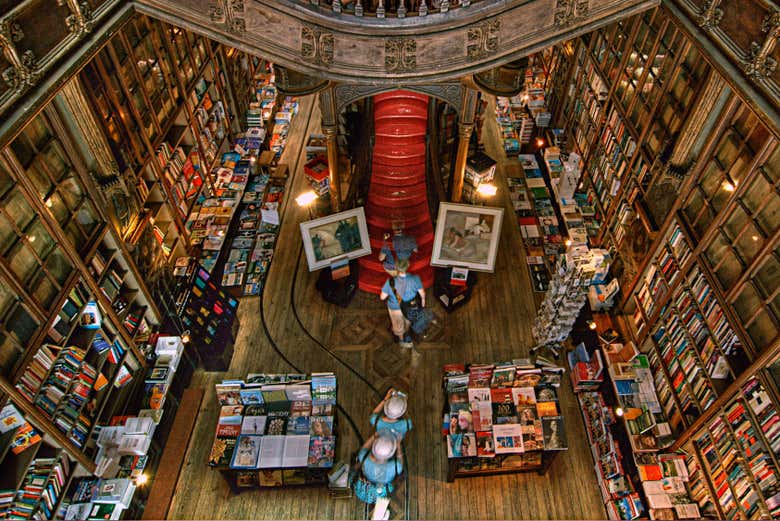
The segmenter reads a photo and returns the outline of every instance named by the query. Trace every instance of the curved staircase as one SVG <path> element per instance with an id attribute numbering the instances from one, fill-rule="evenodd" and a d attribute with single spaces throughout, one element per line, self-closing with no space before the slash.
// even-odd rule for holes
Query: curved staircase
<path id="1" fill-rule="evenodd" d="M 404 233 L 415 237 L 419 252 L 412 254 L 409 271 L 420 276 L 425 287 L 431 287 L 433 283 L 433 270 L 429 263 L 433 244 L 433 232 L 426 192 L 426 144 L 428 97 L 423 95 L 407 91 L 399 90 L 374 96 L 374 114 L 375 142 L 373 152 L 371 182 L 365 211 L 373 254 L 360 259 L 359 286 L 361 290 L 378 294 L 388 277 L 378 257 L 383 243 L 383 234 L 392 231 L 392 222 L 398 218 L 405 222 Z"/>

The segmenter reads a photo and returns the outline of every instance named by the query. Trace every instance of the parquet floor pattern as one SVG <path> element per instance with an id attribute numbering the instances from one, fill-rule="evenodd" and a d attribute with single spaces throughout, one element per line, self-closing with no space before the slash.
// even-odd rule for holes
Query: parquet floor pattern
<path id="1" fill-rule="evenodd" d="M 405 487 L 409 487 L 409 519 L 598 519 L 605 515 L 576 398 L 566 379 L 560 388 L 560 404 L 565 417 L 569 451 L 562 453 L 544 478 L 533 473 L 465 479 L 446 484 L 446 449 L 440 436 L 443 395 L 440 378 L 442 365 L 449 362 L 491 362 L 526 356 L 532 344 L 530 331 L 539 297 L 531 288 L 519 230 L 508 198 L 504 173 L 505 160 L 491 103 L 483 131 L 487 154 L 500 159 L 496 182 L 500 189 L 492 204 L 506 208 L 495 274 L 480 274 L 470 303 L 448 315 L 428 296 L 440 320 L 440 330 L 414 352 L 400 350 L 392 341 L 386 309 L 374 295 L 358 294 L 347 309 L 323 302 L 314 287 L 318 273 L 309 273 L 300 251 L 299 222 L 308 220 L 308 214 L 294 204 L 294 196 L 305 190 L 303 144 L 309 132 L 319 132 L 320 110 L 312 96 L 301 99 L 300 113 L 294 118 L 284 157 L 292 173 L 287 192 L 287 207 L 262 303 L 269 332 L 277 347 L 267 340 L 261 320 L 260 298 L 243 299 L 239 307 L 240 329 L 230 370 L 225 373 L 198 372 L 191 385 L 204 387 L 206 392 L 169 515 L 170 519 L 359 519 L 365 516 L 364 506 L 355 499 L 334 500 L 321 488 L 259 489 L 232 496 L 221 476 L 206 465 L 219 410 L 212 385 L 227 377 L 241 377 L 250 372 L 333 371 L 338 375 L 339 401 L 365 437 L 371 435 L 367 418 L 379 398 L 371 387 L 383 392 L 391 385 L 408 391 L 414 428 L 405 444 L 408 461 L 408 482 L 400 487 L 391 505 L 392 518 L 404 518 Z M 361 442 L 344 417 L 339 419 L 338 459 L 347 460 L 356 452 Z M 324 349 L 308 336 L 301 325 L 328 349 Z"/>

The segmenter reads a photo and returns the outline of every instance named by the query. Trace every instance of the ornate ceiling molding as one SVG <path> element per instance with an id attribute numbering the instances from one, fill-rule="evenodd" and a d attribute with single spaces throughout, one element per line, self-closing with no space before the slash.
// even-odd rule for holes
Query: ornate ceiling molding
<path id="1" fill-rule="evenodd" d="M 361 99 L 379 94 L 396 89 L 397 87 L 380 86 L 364 84 L 342 84 L 334 87 L 335 103 L 335 113 L 338 114 L 345 109 L 348 105 Z M 459 82 L 449 82 L 451 83 L 428 84 L 416 85 L 412 87 L 404 87 L 405 89 L 423 94 L 445 101 L 457 111 L 460 112 L 462 105 L 463 92 L 465 87 Z"/>
<path id="2" fill-rule="evenodd" d="M 134 5 L 141 11 L 247 51 L 261 55 L 291 69 L 339 82 L 360 83 L 371 77 L 372 83 L 394 86 L 449 81 L 487 69 L 657 5 L 658 0 L 524 0 L 485 1 L 463 8 L 425 17 L 381 20 L 340 15 L 284 0 L 135 0 Z M 240 32 L 236 32 L 233 20 L 242 19 Z"/>

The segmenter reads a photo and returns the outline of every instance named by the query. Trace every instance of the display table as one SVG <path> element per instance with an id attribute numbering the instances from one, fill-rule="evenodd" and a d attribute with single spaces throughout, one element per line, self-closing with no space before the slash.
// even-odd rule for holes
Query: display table
<path id="1" fill-rule="evenodd" d="M 332 373 L 314 373 L 310 376 L 299 374 L 250 374 L 243 380 L 226 380 L 215 386 L 220 407 L 220 413 L 208 465 L 220 472 L 234 493 L 238 493 L 247 488 L 328 484 L 328 472 L 333 466 L 336 448 L 336 376 Z"/>
<path id="2" fill-rule="evenodd" d="M 434 297 L 440 302 L 447 312 L 451 312 L 467 302 L 470 298 L 473 287 L 476 283 L 477 277 L 476 272 L 469 270 L 465 285 L 452 284 L 451 281 L 452 268 L 438 268 L 436 271 L 434 285 Z"/>
<path id="3" fill-rule="evenodd" d="M 542 476 L 546 473 L 558 453 L 568 448 L 556 391 L 561 379 L 561 368 L 538 368 L 524 361 L 519 360 L 515 363 L 487 364 L 450 364 L 444 367 L 443 385 L 447 400 L 443 408 L 442 434 L 446 442 L 448 459 L 447 481 L 452 482 L 455 478 L 535 471 Z"/>

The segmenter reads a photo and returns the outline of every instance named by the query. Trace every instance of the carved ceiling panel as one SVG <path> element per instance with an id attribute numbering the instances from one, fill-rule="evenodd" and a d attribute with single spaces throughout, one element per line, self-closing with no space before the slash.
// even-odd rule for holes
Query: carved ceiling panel
<path id="1" fill-rule="evenodd" d="M 2 57 L 0 66 L 0 113 L 41 81 L 54 64 L 61 60 L 91 32 L 97 22 L 119 4 L 121 0 L 24 0 L 15 2 L 1 1 L 0 5 L 9 5 L 0 16 L 0 50 Z"/>
<path id="2" fill-rule="evenodd" d="M 200 32 L 213 38 L 258 54 L 292 69 L 334 80 L 356 82 L 371 78 L 373 83 L 391 85 L 437 82 L 462 77 L 547 46 L 554 42 L 657 5 L 658 0 L 508 0 L 504 2 L 487 2 L 454 11 L 443 17 L 419 17 L 391 21 L 371 19 L 361 26 L 357 17 L 318 16 L 315 11 L 291 7 L 288 2 L 267 0 L 136 0 L 135 5 L 146 13 Z"/>
<path id="3" fill-rule="evenodd" d="M 763 94 L 774 109 L 780 106 L 780 82 L 778 40 L 780 33 L 780 11 L 775 4 L 768 0 L 739 1 L 735 0 L 672 0 L 694 25 L 704 32 L 697 37 L 705 38 L 721 52 L 741 71 L 748 83 L 748 88 L 758 90 L 744 93 L 749 99 Z"/>

